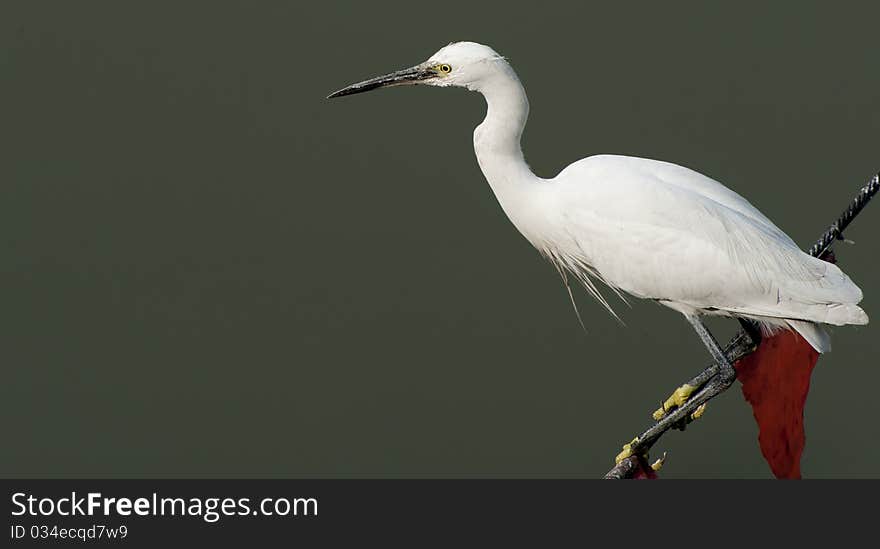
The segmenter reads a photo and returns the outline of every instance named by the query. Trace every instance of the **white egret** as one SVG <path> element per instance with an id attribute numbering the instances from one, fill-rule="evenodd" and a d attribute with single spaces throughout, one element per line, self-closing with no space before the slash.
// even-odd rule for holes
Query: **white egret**
<path id="1" fill-rule="evenodd" d="M 591 156 L 573 163 L 549 180 L 536 176 L 525 162 L 520 141 L 530 107 L 523 86 L 509 63 L 490 47 L 472 42 L 457 42 L 440 49 L 426 61 L 411 68 L 357 83 L 329 95 L 333 98 L 390 86 L 417 84 L 444 87 L 462 87 L 483 94 L 488 106 L 485 120 L 474 130 L 474 147 L 480 167 L 504 211 L 517 230 L 561 271 L 574 276 L 611 314 L 615 314 L 593 281 L 601 281 L 622 297 L 622 293 L 656 301 L 684 315 L 708 349 L 717 366 L 710 384 L 708 398 L 727 388 L 736 376 L 731 363 L 701 320 L 701 315 L 722 315 L 755 321 L 764 332 L 780 329 L 794 329 L 820 353 L 830 350 L 829 337 L 821 325 L 867 324 L 869 318 L 858 305 L 863 292 L 838 267 L 802 252 L 791 238 L 744 198 L 716 181 L 687 168 L 662 161 L 614 155 Z M 659 420 L 668 412 L 683 405 L 698 387 L 681 386 L 654 416 Z M 695 409 L 690 416 L 696 418 L 703 409 Z"/>

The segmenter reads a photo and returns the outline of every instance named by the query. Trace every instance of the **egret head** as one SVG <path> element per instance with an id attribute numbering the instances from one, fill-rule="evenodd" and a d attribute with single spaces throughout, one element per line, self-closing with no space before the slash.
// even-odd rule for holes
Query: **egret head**
<path id="1" fill-rule="evenodd" d="M 505 72 L 510 69 L 503 57 L 487 46 L 472 42 L 456 42 L 448 45 L 436 52 L 426 61 L 415 66 L 354 84 L 330 94 L 328 98 L 360 93 L 384 87 L 419 84 L 443 87 L 451 86 L 464 87 L 471 90 L 480 90 L 482 85 L 500 72 Z"/>

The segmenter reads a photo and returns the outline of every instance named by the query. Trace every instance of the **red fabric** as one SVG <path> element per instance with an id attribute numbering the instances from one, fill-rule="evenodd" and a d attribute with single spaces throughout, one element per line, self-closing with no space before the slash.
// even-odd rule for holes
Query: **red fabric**
<path id="1" fill-rule="evenodd" d="M 765 337 L 756 351 L 736 363 L 737 376 L 741 383 L 744 397 L 752 406 L 754 415 L 759 427 L 759 442 L 761 450 L 773 473 L 777 478 L 790 479 L 801 479 L 800 460 L 805 442 L 803 411 L 810 384 L 810 375 L 820 355 L 798 333 L 783 331 L 771 337 Z"/>
<path id="2" fill-rule="evenodd" d="M 650 465 L 645 459 L 640 457 L 638 460 L 638 467 L 633 477 L 631 478 L 638 480 L 653 480 L 658 478 L 656 471 L 654 471 Z"/>

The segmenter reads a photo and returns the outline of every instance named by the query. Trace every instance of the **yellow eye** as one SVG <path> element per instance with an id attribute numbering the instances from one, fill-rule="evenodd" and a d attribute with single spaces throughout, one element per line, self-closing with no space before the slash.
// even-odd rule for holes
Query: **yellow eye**
<path id="1" fill-rule="evenodd" d="M 442 64 L 437 66 L 437 68 L 440 72 L 444 74 L 448 74 L 451 72 L 452 68 L 449 64 Z"/>

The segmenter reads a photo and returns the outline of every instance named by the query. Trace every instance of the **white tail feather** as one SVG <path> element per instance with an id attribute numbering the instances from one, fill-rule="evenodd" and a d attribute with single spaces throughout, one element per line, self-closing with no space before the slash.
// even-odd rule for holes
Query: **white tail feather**
<path id="1" fill-rule="evenodd" d="M 786 321 L 789 326 L 800 334 L 817 352 L 822 353 L 831 351 L 831 346 L 830 335 L 821 325 L 811 322 L 787 319 Z"/>

